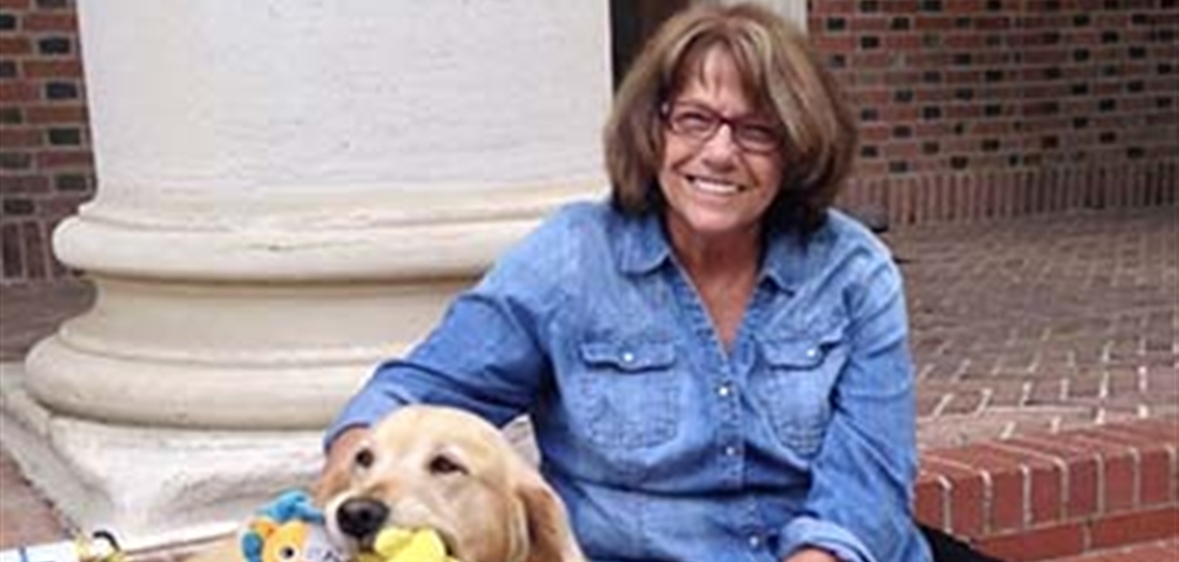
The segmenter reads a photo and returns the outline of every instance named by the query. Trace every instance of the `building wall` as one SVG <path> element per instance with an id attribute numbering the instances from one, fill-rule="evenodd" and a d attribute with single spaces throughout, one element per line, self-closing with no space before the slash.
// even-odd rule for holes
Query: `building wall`
<path id="1" fill-rule="evenodd" d="M 862 120 L 861 160 L 842 203 L 848 207 L 884 214 L 894 226 L 940 221 L 976 220 L 1087 208 L 1176 204 L 1179 200 L 1179 11 L 1176 0 L 812 0 L 808 27 L 817 47 L 848 89 Z M 53 227 L 95 193 L 74 0 L 0 0 L 0 284 L 36 282 L 70 275 L 51 255 L 48 240 Z"/>
<path id="2" fill-rule="evenodd" d="M 75 10 L 72 0 L 0 0 L 0 284 L 44 281 L 70 274 L 52 257 L 49 243 L 52 228 L 94 194 L 94 166 L 90 147 Z"/>
<path id="3" fill-rule="evenodd" d="M 845 84 L 857 106 L 863 126 L 858 171 L 846 195 L 846 205 L 886 210 L 893 225 L 941 221 L 970 220 L 1088 208 L 1175 204 L 1179 190 L 1179 8 L 1175 0 L 815 0 L 810 3 L 808 28 L 817 46 Z"/>

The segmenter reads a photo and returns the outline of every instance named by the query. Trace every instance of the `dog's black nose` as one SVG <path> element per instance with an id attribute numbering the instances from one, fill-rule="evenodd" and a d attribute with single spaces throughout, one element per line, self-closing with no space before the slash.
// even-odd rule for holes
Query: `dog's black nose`
<path id="1" fill-rule="evenodd" d="M 382 503 L 373 499 L 361 498 L 353 498 L 342 503 L 337 509 L 336 518 L 340 531 L 353 538 L 360 539 L 373 535 L 381 529 L 389 513 L 388 508 Z"/>

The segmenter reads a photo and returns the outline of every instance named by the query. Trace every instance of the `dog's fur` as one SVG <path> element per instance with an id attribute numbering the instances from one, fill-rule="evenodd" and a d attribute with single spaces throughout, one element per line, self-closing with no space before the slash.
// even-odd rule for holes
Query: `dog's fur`
<path id="1" fill-rule="evenodd" d="M 351 499 L 377 500 L 389 510 L 384 525 L 411 528 L 429 527 L 439 532 L 454 558 L 463 562 L 585 562 L 572 534 L 563 504 L 534 468 L 523 459 L 497 429 L 476 416 L 454 409 L 426 406 L 408 406 L 398 410 L 377 425 L 357 454 L 351 470 L 328 473 L 317 495 L 324 505 L 330 535 L 354 554 L 372 537 L 357 539 L 340 531 L 339 507 Z M 188 562 L 226 562 L 242 559 L 231 546 L 225 546 Z"/>

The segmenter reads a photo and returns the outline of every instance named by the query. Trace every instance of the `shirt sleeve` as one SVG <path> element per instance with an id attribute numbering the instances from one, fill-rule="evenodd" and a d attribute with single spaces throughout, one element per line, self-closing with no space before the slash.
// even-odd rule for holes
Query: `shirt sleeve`
<path id="1" fill-rule="evenodd" d="M 326 449 L 340 433 L 351 427 L 371 425 L 398 407 L 410 403 L 430 403 L 458 407 L 475 413 L 501 426 L 523 412 L 532 404 L 538 388 L 550 367 L 538 339 L 544 310 L 551 308 L 556 297 L 546 293 L 546 285 L 529 262 L 525 249 L 506 254 L 475 287 L 459 295 L 449 306 L 443 318 L 423 342 L 402 359 L 394 359 L 381 364 L 360 391 L 352 397 L 329 428 L 324 440 Z"/>
<path id="2" fill-rule="evenodd" d="M 850 303 L 851 319 L 848 330 L 849 357 L 832 395 L 832 416 L 822 445 L 813 462 L 811 486 L 802 513 L 784 526 L 780 535 L 779 560 L 808 545 L 826 549 L 844 562 L 889 562 L 900 560 L 912 537 L 911 488 L 917 472 L 916 430 L 913 370 L 907 339 L 907 322 L 900 274 L 890 260 L 884 259 L 871 269 Z"/>

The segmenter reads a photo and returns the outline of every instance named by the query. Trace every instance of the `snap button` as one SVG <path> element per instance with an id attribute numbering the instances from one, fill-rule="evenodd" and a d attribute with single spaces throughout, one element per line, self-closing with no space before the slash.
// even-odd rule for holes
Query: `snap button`
<path id="1" fill-rule="evenodd" d="M 624 363 L 632 363 L 635 359 L 635 355 L 631 352 L 627 351 L 622 354 L 621 358 Z"/>
<path id="2" fill-rule="evenodd" d="M 807 358 L 813 358 L 818 354 L 818 350 L 815 348 L 811 348 L 806 351 Z"/>
<path id="3" fill-rule="evenodd" d="M 761 538 L 757 535 L 749 535 L 748 542 L 751 548 L 758 548 L 761 543 Z"/>
<path id="4" fill-rule="evenodd" d="M 724 454 L 727 456 L 731 457 L 736 455 L 737 453 L 737 448 L 734 446 L 727 446 L 724 450 Z"/>
<path id="5" fill-rule="evenodd" d="M 728 383 L 722 383 L 717 389 L 717 394 L 721 397 L 728 397 L 732 392 L 732 386 Z"/>

